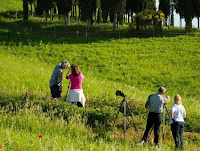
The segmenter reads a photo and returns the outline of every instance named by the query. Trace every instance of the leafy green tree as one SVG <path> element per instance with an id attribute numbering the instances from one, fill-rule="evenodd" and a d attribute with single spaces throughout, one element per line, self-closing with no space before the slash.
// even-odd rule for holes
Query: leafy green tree
<path id="1" fill-rule="evenodd" d="M 83 21 L 87 21 L 88 23 L 88 28 L 89 26 L 89 20 L 91 25 L 93 24 L 93 16 L 95 11 L 96 13 L 96 7 L 97 9 L 96 2 L 97 1 L 91 0 L 93 1 L 89 0 L 80 0 L 79 2 L 79 6 L 81 10 L 81 20 Z"/>
<path id="2" fill-rule="evenodd" d="M 112 14 L 113 16 L 113 31 L 115 31 L 116 27 L 116 13 L 118 16 L 122 16 L 120 15 L 124 14 L 126 5 L 126 0 L 110 0 L 111 3 L 109 11 L 111 16 Z"/>
<path id="3" fill-rule="evenodd" d="M 69 14 L 70 10 L 71 12 L 72 4 L 72 0 L 56 0 L 57 5 L 58 9 L 58 14 L 64 15 L 65 23 L 65 31 L 66 29 L 66 15 Z M 68 24 L 70 24 L 70 15 L 68 15 Z"/>
<path id="4" fill-rule="evenodd" d="M 109 11 L 111 5 L 111 1 L 107 0 L 101 0 L 101 6 L 102 14 L 103 22 L 106 23 L 108 21 Z"/>
<path id="5" fill-rule="evenodd" d="M 37 4 L 35 10 L 36 16 L 42 16 L 43 14 L 43 10 L 38 6 L 40 6 L 40 2 L 43 0 L 37 0 Z"/>
<path id="6" fill-rule="evenodd" d="M 167 20 L 170 14 L 170 0 L 159 0 L 159 10 L 161 10 L 165 15 L 165 21 L 167 27 Z"/>
<path id="7" fill-rule="evenodd" d="M 38 0 L 27 0 L 31 7 L 31 16 L 33 16 L 33 6 L 32 8 L 33 4 Z"/>
<path id="8" fill-rule="evenodd" d="M 192 19 L 193 19 L 195 14 L 194 7 L 196 5 L 195 2 L 197 0 L 174 0 L 176 12 L 179 13 L 180 17 L 180 18 L 184 18 L 186 23 L 186 24 L 185 28 L 186 32 L 191 32 L 192 28 Z"/>
<path id="9" fill-rule="evenodd" d="M 54 9 L 56 5 L 56 0 L 41 0 L 39 4 L 39 7 L 44 11 L 45 11 L 46 24 L 47 26 L 47 18 L 49 13 L 49 9 L 50 11 L 53 7 Z"/>
<path id="10" fill-rule="evenodd" d="M 97 15 L 97 21 L 99 24 L 102 20 L 102 15 L 101 4 L 101 0 L 96 0 L 97 10 L 98 8 Z"/>
<path id="11" fill-rule="evenodd" d="M 28 4 L 27 0 L 23 0 L 23 20 L 26 21 L 28 20 Z"/>
<path id="12" fill-rule="evenodd" d="M 193 7 L 194 11 L 194 14 L 198 21 L 198 28 L 200 28 L 199 22 L 200 12 L 200 0 L 194 0 L 194 4 L 193 2 L 194 6 Z"/>
<path id="13" fill-rule="evenodd" d="M 136 15 L 136 29 L 139 30 L 143 28 L 146 28 L 151 26 L 156 27 L 157 30 L 161 30 L 161 22 L 164 20 L 165 16 L 163 12 L 161 11 L 151 10 L 147 9 L 145 10 L 144 10 Z"/>

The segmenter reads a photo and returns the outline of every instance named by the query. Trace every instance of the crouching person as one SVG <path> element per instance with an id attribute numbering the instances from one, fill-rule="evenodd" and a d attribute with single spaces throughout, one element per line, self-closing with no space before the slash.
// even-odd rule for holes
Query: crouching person
<path id="1" fill-rule="evenodd" d="M 67 79 L 70 79 L 71 85 L 69 93 L 67 100 L 68 103 L 77 103 L 77 106 L 80 107 L 85 107 L 85 103 L 86 101 L 85 96 L 83 92 L 82 85 L 82 83 L 84 76 L 81 72 L 78 66 L 74 65 L 72 65 L 66 76 Z"/>

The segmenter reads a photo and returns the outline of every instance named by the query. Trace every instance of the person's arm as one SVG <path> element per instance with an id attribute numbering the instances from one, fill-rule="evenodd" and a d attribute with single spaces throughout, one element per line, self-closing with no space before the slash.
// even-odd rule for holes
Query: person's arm
<path id="1" fill-rule="evenodd" d="M 183 118 L 186 118 L 186 112 L 184 107 L 183 106 L 184 109 Z"/>
<path id="2" fill-rule="evenodd" d="M 56 80 L 57 84 L 61 84 L 62 82 L 62 70 L 58 70 L 60 71 L 57 71 L 57 77 L 56 75 L 57 79 Z"/>
<path id="3" fill-rule="evenodd" d="M 170 97 L 168 95 L 164 100 L 164 104 L 168 104 L 166 103 L 170 102 Z"/>
<path id="4" fill-rule="evenodd" d="M 147 102 L 145 104 L 145 108 L 148 108 L 150 104 L 150 98 L 151 94 L 148 98 Z"/>
<path id="5" fill-rule="evenodd" d="M 71 67 L 66 75 L 66 79 L 69 79 L 69 75 L 71 74 Z"/>
<path id="6" fill-rule="evenodd" d="M 170 115 L 172 120 L 175 121 L 174 117 L 173 116 L 173 112 L 171 108 L 170 113 Z"/>

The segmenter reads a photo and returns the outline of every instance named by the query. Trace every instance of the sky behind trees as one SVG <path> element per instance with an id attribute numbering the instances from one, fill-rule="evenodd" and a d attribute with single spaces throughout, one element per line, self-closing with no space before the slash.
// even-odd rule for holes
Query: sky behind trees
<path id="1" fill-rule="evenodd" d="M 179 27 L 180 25 L 180 16 L 178 14 L 174 13 L 174 26 Z M 197 18 L 194 18 L 192 22 L 192 26 L 196 28 L 197 28 Z M 182 27 L 185 27 L 185 21 L 186 20 L 182 19 Z M 158 10 L 159 4 L 159 0 L 156 0 L 156 6 Z"/>

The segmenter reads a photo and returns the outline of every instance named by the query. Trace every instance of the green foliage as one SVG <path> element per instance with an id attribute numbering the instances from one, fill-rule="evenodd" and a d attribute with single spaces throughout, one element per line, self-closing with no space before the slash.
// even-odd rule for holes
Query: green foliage
<path id="1" fill-rule="evenodd" d="M 165 17 L 168 17 L 170 14 L 170 0 L 159 0 L 159 10 L 161 10 L 165 15 Z"/>
<path id="2" fill-rule="evenodd" d="M 136 18 L 136 22 L 137 28 L 136 26 L 137 30 L 138 30 L 142 28 L 145 28 L 149 26 L 155 25 L 158 30 L 161 30 L 161 24 L 165 17 L 165 16 L 162 11 L 150 10 L 147 9 L 137 14 L 135 18 Z"/>
<path id="3" fill-rule="evenodd" d="M 13 11 L 22 11 L 23 9 L 23 5 L 22 0 L 1 0 L 0 11 L 0 12 Z"/>
<path id="4" fill-rule="evenodd" d="M 72 4 L 72 0 L 56 0 L 56 4 L 58 8 L 58 13 L 63 15 L 68 14 L 71 10 Z"/>

